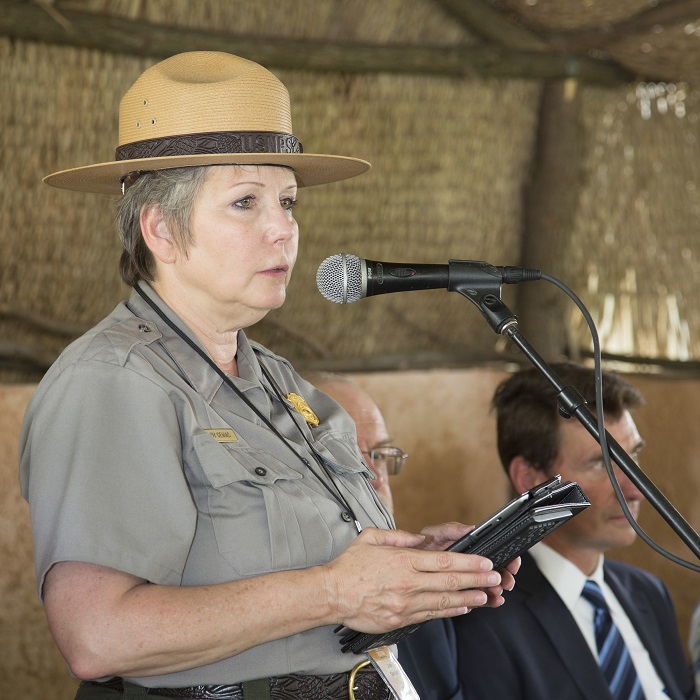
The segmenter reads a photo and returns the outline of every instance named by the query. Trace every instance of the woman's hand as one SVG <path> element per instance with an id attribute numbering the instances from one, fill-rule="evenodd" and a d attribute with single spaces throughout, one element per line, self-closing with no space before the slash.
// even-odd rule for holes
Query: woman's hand
<path id="1" fill-rule="evenodd" d="M 441 550 L 445 549 L 475 528 L 471 525 L 466 525 L 456 522 L 449 522 L 444 524 L 427 526 L 421 530 L 420 534 L 425 538 L 423 543 L 419 546 L 424 549 L 437 550 Z"/>
<path id="2" fill-rule="evenodd" d="M 419 546 L 426 549 L 445 549 L 475 528 L 475 527 L 456 522 L 450 522 L 439 525 L 429 526 L 420 531 L 425 537 L 424 542 Z M 503 591 L 511 591 L 515 585 L 515 575 L 520 567 L 521 560 L 518 556 L 501 570 L 502 579 L 499 585 L 484 589 L 488 596 L 487 607 L 498 607 L 505 602 L 502 596 Z"/>
<path id="3" fill-rule="evenodd" d="M 327 601 L 337 612 L 337 621 L 350 628 L 373 633 L 386 631 L 438 617 L 448 617 L 466 613 L 472 608 L 485 605 L 495 596 L 491 591 L 501 590 L 502 574 L 492 570 L 492 562 L 480 556 L 444 551 L 438 544 L 453 541 L 470 529 L 454 524 L 426 529 L 425 534 L 417 535 L 397 530 L 366 529 L 339 557 L 324 566 Z"/>

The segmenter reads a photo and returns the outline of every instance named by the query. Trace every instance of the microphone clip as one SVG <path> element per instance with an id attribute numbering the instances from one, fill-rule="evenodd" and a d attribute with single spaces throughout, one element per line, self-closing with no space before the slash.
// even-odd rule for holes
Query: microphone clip
<path id="1" fill-rule="evenodd" d="M 456 291 L 474 304 L 491 327 L 498 334 L 502 334 L 511 329 L 517 327 L 517 316 L 501 301 L 501 287 L 504 282 L 512 283 L 508 276 L 509 272 L 508 268 L 498 268 L 485 262 L 449 260 L 449 280 L 448 291 Z"/>

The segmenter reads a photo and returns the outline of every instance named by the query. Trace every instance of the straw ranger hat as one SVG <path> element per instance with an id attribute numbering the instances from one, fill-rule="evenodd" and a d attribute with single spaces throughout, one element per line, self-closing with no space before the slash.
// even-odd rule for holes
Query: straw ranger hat
<path id="1" fill-rule="evenodd" d="M 288 166 L 294 170 L 300 186 L 318 185 L 356 176 L 368 170 L 371 165 L 363 160 L 340 156 L 304 153 L 300 142 L 292 132 L 289 93 L 279 79 L 257 63 L 224 52 L 189 52 L 173 56 L 147 69 L 124 95 L 120 104 L 119 119 L 119 142 L 114 161 L 75 168 L 54 173 L 45 177 L 44 182 L 55 187 L 95 193 L 118 194 L 122 192 L 122 182 L 131 173 L 189 166 L 232 164 L 255 164 Z"/>

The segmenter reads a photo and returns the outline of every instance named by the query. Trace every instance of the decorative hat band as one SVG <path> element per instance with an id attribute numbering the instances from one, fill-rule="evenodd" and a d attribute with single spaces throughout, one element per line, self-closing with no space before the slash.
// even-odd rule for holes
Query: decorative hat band
<path id="1" fill-rule="evenodd" d="M 179 156 L 223 154 L 253 154 L 264 153 L 297 154 L 303 153 L 303 148 L 296 136 L 287 133 L 243 131 L 239 132 L 223 131 L 162 137 L 129 143 L 117 147 L 115 154 L 115 161 Z"/>

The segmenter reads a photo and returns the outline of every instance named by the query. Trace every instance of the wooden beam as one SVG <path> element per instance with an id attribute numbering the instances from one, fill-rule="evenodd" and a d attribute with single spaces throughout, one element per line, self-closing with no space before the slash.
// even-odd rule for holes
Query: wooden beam
<path id="1" fill-rule="evenodd" d="M 49 334 L 63 336 L 74 339 L 86 332 L 91 327 L 88 325 L 68 322 L 57 320 L 42 316 L 31 311 L 10 305 L 11 304 L 0 303 L 0 320 L 8 319 L 17 320 L 35 330 Z"/>
<path id="2" fill-rule="evenodd" d="M 62 22 L 35 3 L 18 0 L 0 0 L 0 34 L 17 39 L 86 48 L 112 53 L 161 58 L 185 51 L 210 50 L 231 52 L 273 68 L 323 72 L 428 74 L 441 76 L 554 80 L 572 76 L 591 84 L 614 85 L 633 79 L 630 73 L 614 64 L 587 57 L 529 51 L 510 51 L 496 46 L 478 47 L 436 47 L 412 45 L 375 45 L 296 40 L 259 36 L 243 35 L 134 21 L 55 5 L 53 9 L 61 14 Z"/>
<path id="3" fill-rule="evenodd" d="M 298 372 L 323 371 L 343 373 L 356 372 L 378 372 L 435 369 L 458 369 L 489 366 L 500 367 L 512 366 L 513 362 L 512 358 L 495 352 L 489 353 L 465 355 L 437 352 L 423 352 L 412 354 L 375 355 L 364 357 L 339 357 L 327 359 L 312 359 L 297 357 L 287 357 Z M 517 361 L 523 361 L 520 356 Z"/>
<path id="4" fill-rule="evenodd" d="M 565 32 L 550 33 L 546 41 L 552 49 L 579 52 L 595 49 L 603 50 L 611 44 L 624 38 L 636 35 L 645 34 L 657 26 L 675 26 L 680 24 L 693 23 L 697 22 L 700 17 L 700 0 L 667 0 L 631 18 L 614 24 L 582 30 L 573 30 Z"/>
<path id="5" fill-rule="evenodd" d="M 455 18 L 470 32 L 500 46 L 512 49 L 532 51 L 547 51 L 548 44 L 535 34 L 523 26 L 516 24 L 501 12 L 482 0 L 432 0 L 440 7 Z"/>
<path id="6" fill-rule="evenodd" d="M 540 102 L 538 131 L 531 179 L 525 191 L 524 204 L 524 228 L 521 240 L 521 264 L 563 279 L 566 272 L 564 252 L 569 244 L 581 179 L 582 148 L 579 109 L 579 86 L 575 80 L 544 85 Z M 568 297 L 554 286 L 543 282 L 518 285 L 517 310 L 519 326 L 524 336 L 546 360 L 555 361 L 566 356 L 568 345 L 567 331 L 569 324 L 567 312 L 571 307 Z"/>
<path id="7" fill-rule="evenodd" d="M 39 345 L 6 341 L 0 341 L 0 368 L 27 370 L 33 372 L 42 373 L 46 371 L 59 355 Z"/>

